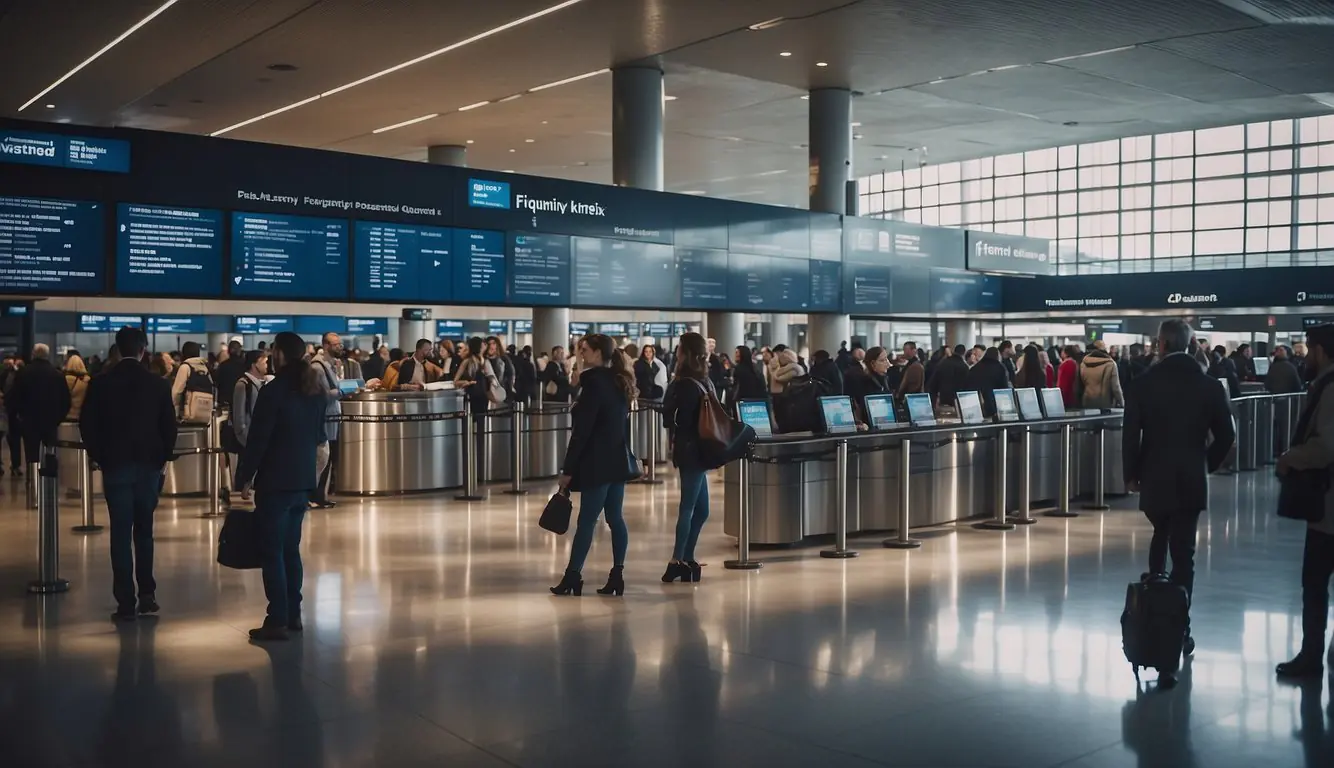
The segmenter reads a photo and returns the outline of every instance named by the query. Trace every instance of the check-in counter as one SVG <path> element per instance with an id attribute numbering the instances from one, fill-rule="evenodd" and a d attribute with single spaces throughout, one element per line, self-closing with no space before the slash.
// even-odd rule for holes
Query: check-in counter
<path id="1" fill-rule="evenodd" d="M 420 392 L 362 392 L 341 400 L 340 432 L 338 445 L 337 492 L 355 495 L 399 494 L 457 487 L 462 485 L 462 420 L 465 395 L 456 389 Z"/>
<path id="2" fill-rule="evenodd" d="M 848 531 L 890 531 L 899 528 L 902 446 L 908 440 L 909 528 L 936 524 L 995 515 L 1000 477 L 1005 479 L 1006 510 L 1018 508 L 1022 431 L 1029 430 L 1031 502 L 1047 499 L 1056 507 L 1061 485 L 1061 429 L 1068 423 L 1072 430 L 1070 467 L 1072 493 L 1082 457 L 1078 456 L 1073 431 L 1102 427 L 1108 437 L 1122 425 L 1122 413 L 1083 412 L 1051 420 L 974 425 L 956 424 L 843 435 L 763 438 L 756 443 L 747 464 L 749 478 L 750 542 L 757 544 L 795 544 L 808 537 L 835 534 L 837 482 L 835 452 L 839 440 L 848 442 Z M 739 535 L 739 464 L 735 461 L 724 468 L 724 530 L 730 535 Z M 1119 443 L 1109 439 L 1104 443 L 1104 467 L 1120 465 Z M 998 467 L 997 443 L 1006 439 L 1007 459 L 1005 468 Z"/>
<path id="3" fill-rule="evenodd" d="M 209 430 L 206 424 L 178 424 L 175 448 L 176 458 L 167 465 L 162 491 L 163 496 L 171 497 L 202 496 L 208 494 L 209 470 L 209 461 L 217 461 L 217 456 L 206 452 L 209 445 Z"/>

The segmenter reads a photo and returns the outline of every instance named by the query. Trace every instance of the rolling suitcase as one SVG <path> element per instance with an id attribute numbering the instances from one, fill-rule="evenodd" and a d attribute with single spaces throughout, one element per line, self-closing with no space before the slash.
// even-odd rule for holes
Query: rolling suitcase
<path id="1" fill-rule="evenodd" d="M 1134 669 L 1135 677 L 1138 682 L 1141 668 L 1155 668 L 1160 675 L 1174 673 L 1179 669 L 1188 622 L 1189 601 L 1184 587 L 1172 583 L 1165 574 L 1152 574 L 1128 585 L 1124 610 L 1121 618 L 1124 654 Z"/>

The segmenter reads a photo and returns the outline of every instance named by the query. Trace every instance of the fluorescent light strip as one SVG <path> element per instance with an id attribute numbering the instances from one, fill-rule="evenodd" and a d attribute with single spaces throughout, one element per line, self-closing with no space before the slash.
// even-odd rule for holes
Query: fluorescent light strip
<path id="1" fill-rule="evenodd" d="M 581 0 L 565 0 L 565 1 L 491 29 L 426 54 L 295 103 L 227 127 L 210 134 L 215 137 L 309 103 L 324 97 L 330 96 L 431 59 L 558 11 L 583 1 Z"/>
<path id="2" fill-rule="evenodd" d="M 1052 59 L 1044 63 L 1057 63 L 1079 59 L 1088 58 L 1130 50 L 1132 50 L 1138 46 L 1133 45 L 1116 48 Z"/>
<path id="3" fill-rule="evenodd" d="M 458 108 L 458 112 L 464 112 L 468 111 L 487 105 L 491 103 L 490 101 L 482 101 L 468 105 Z"/>
<path id="4" fill-rule="evenodd" d="M 22 112 L 45 95 L 103 55 L 178 2 L 178 0 L 169 0 L 161 6 L 125 31 L 105 46 L 34 96 L 21 106 L 18 111 Z"/>
<path id="5" fill-rule="evenodd" d="M 604 74 L 610 72 L 608 67 L 546 84 L 529 89 L 529 93 L 536 92 L 560 86 Z"/>
<path id="6" fill-rule="evenodd" d="M 384 127 L 373 130 L 371 134 L 379 134 L 439 117 L 439 113 L 433 113 L 422 116 Z"/>

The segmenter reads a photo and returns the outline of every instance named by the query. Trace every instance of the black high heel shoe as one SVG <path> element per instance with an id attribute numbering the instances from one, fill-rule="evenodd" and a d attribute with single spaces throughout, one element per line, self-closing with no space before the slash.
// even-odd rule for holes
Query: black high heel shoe
<path id="1" fill-rule="evenodd" d="M 625 589 L 625 585 L 623 577 L 623 566 L 615 566 L 610 571 L 606 585 L 602 588 L 596 590 L 599 595 L 606 595 L 623 596 Z"/>
<path id="2" fill-rule="evenodd" d="M 661 579 L 662 582 L 668 583 L 679 580 L 687 584 L 691 579 L 690 570 L 686 563 L 675 561 L 671 561 L 668 565 Z"/>
<path id="3" fill-rule="evenodd" d="M 697 583 L 701 581 L 702 571 L 702 565 L 696 561 L 691 560 L 685 562 L 689 573 L 689 580 L 692 582 Z"/>
<path id="4" fill-rule="evenodd" d="M 581 596 L 583 583 L 580 573 L 567 570 L 564 574 L 561 581 L 558 585 L 549 588 L 552 595 L 568 595 Z"/>

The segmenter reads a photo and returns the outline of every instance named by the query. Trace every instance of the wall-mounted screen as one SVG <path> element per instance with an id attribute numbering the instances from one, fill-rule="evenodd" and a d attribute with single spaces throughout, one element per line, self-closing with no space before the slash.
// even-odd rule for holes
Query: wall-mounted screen
<path id="1" fill-rule="evenodd" d="M 713 309 L 724 309 L 728 307 L 728 255 L 726 251 L 704 248 L 678 246 L 675 251 L 679 266 L 680 300 L 682 308 Z"/>
<path id="2" fill-rule="evenodd" d="M 596 325 L 597 333 L 614 337 L 621 337 L 629 335 L 629 328 L 627 323 L 610 322 L 608 323 L 599 323 Z"/>
<path id="3" fill-rule="evenodd" d="M 533 331 L 533 320 L 513 320 L 513 332 L 516 334 L 531 334 Z"/>
<path id="4" fill-rule="evenodd" d="M 936 423 L 934 411 L 930 395 L 925 393 L 914 393 L 906 395 L 906 404 L 910 422 L 915 426 L 930 426 Z"/>
<path id="5" fill-rule="evenodd" d="M 512 232 L 508 236 L 510 287 L 511 301 L 527 304 L 559 306 L 568 306 L 570 302 L 571 240 L 570 236 Z"/>
<path id="6" fill-rule="evenodd" d="M 104 216 L 102 207 L 95 203 L 33 198 L 0 196 L 0 292 L 29 293 L 101 293 L 104 288 Z"/>
<path id="7" fill-rule="evenodd" d="M 455 244 L 455 231 L 449 228 L 360 221 L 355 223 L 353 298 L 369 300 L 446 301 L 452 299 L 453 255 Z"/>
<path id="8" fill-rule="evenodd" d="M 117 207 L 116 246 L 116 289 L 118 293 L 175 296 L 222 296 L 222 211 L 134 204 L 121 204 Z"/>
<path id="9" fill-rule="evenodd" d="M 388 334 L 388 318 L 365 318 L 347 317 L 347 333 L 354 336 L 381 335 Z"/>
<path id="10" fill-rule="evenodd" d="M 318 345 L 323 334 L 330 333 L 344 334 L 347 329 L 347 318 L 340 316 L 322 316 L 302 315 L 293 317 L 294 331 L 309 341 Z"/>
<path id="11" fill-rule="evenodd" d="M 873 264 L 845 261 L 842 265 L 842 302 L 844 310 L 848 312 L 885 313 L 892 311 L 891 302 L 891 268 L 886 264 Z"/>
<path id="12" fill-rule="evenodd" d="M 125 327 L 145 327 L 144 318 L 140 316 L 93 314 L 80 314 L 79 319 L 79 331 L 84 332 L 116 332 Z"/>
<path id="13" fill-rule="evenodd" d="M 343 221 L 321 218 L 253 213 L 234 213 L 232 217 L 231 268 L 231 293 L 236 296 L 280 298 L 347 299 L 349 274 L 347 224 Z"/>
<path id="14" fill-rule="evenodd" d="M 650 336 L 662 341 L 667 339 L 672 336 L 672 323 L 645 323 L 643 326 L 643 335 Z"/>
<path id="15" fill-rule="evenodd" d="M 814 311 L 836 312 L 841 310 L 842 266 L 839 262 L 816 260 L 809 261 L 809 310 Z"/>
<path id="16" fill-rule="evenodd" d="M 573 304 L 584 306 L 642 307 L 679 304 L 679 281 L 674 250 L 668 245 L 635 241 L 580 237 L 573 237 Z"/>
<path id="17" fill-rule="evenodd" d="M 234 331 L 243 334 L 268 336 L 283 332 L 293 331 L 294 325 L 292 316 L 234 316 Z"/>
<path id="18" fill-rule="evenodd" d="M 461 229 L 455 231 L 453 295 L 454 300 L 475 303 L 504 303 L 506 299 L 506 265 L 504 233 L 486 230 Z"/>
<path id="19" fill-rule="evenodd" d="M 487 320 L 487 331 L 488 335 L 504 336 L 509 335 L 510 327 L 510 320 Z"/>
<path id="20" fill-rule="evenodd" d="M 0 130 L 0 162 L 122 173 L 128 172 L 130 165 L 130 143 L 124 140 L 69 136 L 37 132 Z"/>
<path id="21" fill-rule="evenodd" d="M 758 438 L 764 438 L 771 437 L 773 433 L 768 402 L 763 400 L 744 400 L 739 403 L 738 411 L 740 420 L 753 428 Z"/>
<path id="22" fill-rule="evenodd" d="M 436 326 L 437 338 L 462 338 L 465 334 L 465 322 L 462 320 L 438 320 Z"/>
<path id="23" fill-rule="evenodd" d="M 204 316 L 195 315 L 164 315 L 162 316 L 147 316 L 146 321 L 146 331 L 151 334 L 203 334 L 206 329 Z"/>

